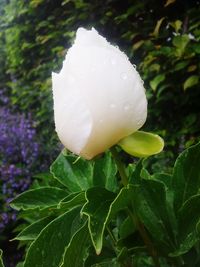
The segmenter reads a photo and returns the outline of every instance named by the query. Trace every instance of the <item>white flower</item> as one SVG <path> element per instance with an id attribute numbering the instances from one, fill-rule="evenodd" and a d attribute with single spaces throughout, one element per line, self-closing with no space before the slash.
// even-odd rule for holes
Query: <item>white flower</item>
<path id="1" fill-rule="evenodd" d="M 63 64 L 60 74 L 52 73 L 55 123 L 57 134 L 65 147 L 74 153 L 88 159 L 92 158 L 115 144 L 121 139 L 138 130 L 144 124 L 147 114 L 147 102 L 142 80 L 135 68 L 130 62 L 125 54 L 116 47 L 112 45 L 93 28 L 89 31 L 79 27 L 76 34 L 76 38 L 73 46 L 69 49 Z"/>

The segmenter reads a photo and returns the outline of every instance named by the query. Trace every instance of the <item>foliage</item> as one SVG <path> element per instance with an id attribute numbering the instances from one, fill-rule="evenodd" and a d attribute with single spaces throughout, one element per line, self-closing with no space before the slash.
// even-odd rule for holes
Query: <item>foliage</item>
<path id="1" fill-rule="evenodd" d="M 54 177 L 60 183 L 55 187 L 41 187 L 24 192 L 12 201 L 12 207 L 23 210 L 30 223 L 16 238 L 28 246 L 24 264 L 25 267 L 40 266 L 54 267 L 59 266 L 76 267 L 107 266 L 158 266 L 164 267 L 169 266 L 199 266 L 198 247 L 200 243 L 199 231 L 200 215 L 200 197 L 199 193 L 200 183 L 200 174 L 199 170 L 200 158 L 200 142 L 184 151 L 177 159 L 171 174 L 155 173 L 151 176 L 145 168 L 142 160 L 128 165 L 126 169 L 129 179 L 129 183 L 121 187 L 115 163 L 110 153 L 106 154 L 95 160 L 87 161 L 73 157 L 64 150 L 52 165 L 51 170 Z M 50 193 L 44 193 L 47 189 Z"/>

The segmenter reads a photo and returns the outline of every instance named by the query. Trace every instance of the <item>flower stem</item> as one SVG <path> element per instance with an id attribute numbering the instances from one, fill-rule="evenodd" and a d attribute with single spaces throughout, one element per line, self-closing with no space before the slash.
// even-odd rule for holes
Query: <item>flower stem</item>
<path id="1" fill-rule="evenodd" d="M 150 254 L 155 265 L 155 267 L 160 267 L 160 265 L 157 253 L 148 235 L 144 226 L 139 220 L 137 216 L 129 209 L 128 208 L 128 213 L 133 222 L 136 226 L 144 242 L 149 253 Z M 121 160 L 115 147 L 112 147 L 110 150 L 115 161 L 121 178 L 121 181 L 124 187 L 128 185 L 128 178 L 125 169 L 125 167 Z"/>
<path id="2" fill-rule="evenodd" d="M 115 147 L 111 147 L 113 148 L 110 148 L 110 150 L 115 161 L 121 178 L 121 181 L 124 187 L 127 186 L 128 182 L 128 178 L 126 174 L 124 165 L 121 161 L 118 153 Z"/>
<path id="3" fill-rule="evenodd" d="M 136 215 L 135 217 L 133 213 L 130 209 L 128 209 L 128 213 L 130 217 L 136 226 L 145 244 L 147 249 L 149 252 L 155 265 L 155 267 L 160 267 L 160 265 L 158 257 L 157 252 L 154 247 L 148 235 L 144 226 L 139 220 Z"/>

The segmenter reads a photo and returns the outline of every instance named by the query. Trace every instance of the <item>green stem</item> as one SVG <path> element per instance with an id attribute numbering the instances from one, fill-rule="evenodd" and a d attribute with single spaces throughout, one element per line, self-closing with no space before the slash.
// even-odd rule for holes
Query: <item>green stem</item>
<path id="1" fill-rule="evenodd" d="M 144 226 L 139 220 L 136 216 L 135 217 L 133 213 L 129 208 L 128 211 L 129 215 L 133 222 L 136 226 L 145 244 L 148 251 L 152 258 L 155 265 L 155 267 L 160 267 L 160 265 L 158 257 L 157 252 L 154 247 L 146 231 Z"/>
<path id="2" fill-rule="evenodd" d="M 133 221 L 137 228 L 151 256 L 155 265 L 155 267 L 160 267 L 160 265 L 157 253 L 146 231 L 144 226 L 139 220 L 133 213 L 129 208 L 128 212 L 130 217 Z M 115 161 L 120 175 L 121 177 L 122 184 L 125 186 L 123 187 L 127 186 L 128 182 L 128 178 L 126 174 L 125 167 L 123 163 L 121 161 L 117 151 L 115 147 L 112 147 L 110 150 Z"/>
<path id="3" fill-rule="evenodd" d="M 115 147 L 111 147 L 113 148 L 110 148 L 110 150 L 115 161 L 121 178 L 121 181 L 124 187 L 127 186 L 128 182 L 128 178 L 126 174 L 124 165 L 121 161 L 118 153 Z"/>
<path id="4" fill-rule="evenodd" d="M 112 232 L 109 228 L 110 227 L 106 226 L 106 229 L 115 247 L 117 244 L 117 239 L 116 241 L 115 237 Z"/>

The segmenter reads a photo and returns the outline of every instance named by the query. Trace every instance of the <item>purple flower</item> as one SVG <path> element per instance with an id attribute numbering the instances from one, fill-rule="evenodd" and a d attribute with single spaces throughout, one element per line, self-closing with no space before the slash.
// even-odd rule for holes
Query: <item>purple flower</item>
<path id="1" fill-rule="evenodd" d="M 34 123 L 31 118 L 30 114 L 26 117 L 22 114 L 17 114 L 19 113 L 12 114 L 9 109 L 5 108 L 0 108 L 0 192 L 1 198 L 0 203 L 1 207 L 0 214 L 0 232 L 4 229 L 9 222 L 16 220 L 16 212 L 12 210 L 9 206 L 10 201 L 18 194 L 26 190 L 30 186 L 31 180 L 32 173 L 41 171 L 41 169 L 38 165 L 38 160 L 37 160 L 41 153 L 39 144 L 36 140 L 36 131 L 34 127 L 33 128 Z"/>

